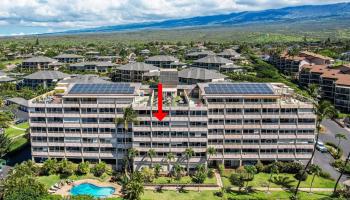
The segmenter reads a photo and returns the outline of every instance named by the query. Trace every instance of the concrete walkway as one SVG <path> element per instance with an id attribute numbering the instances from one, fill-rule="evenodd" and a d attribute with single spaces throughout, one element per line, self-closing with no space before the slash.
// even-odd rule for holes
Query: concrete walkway
<path id="1" fill-rule="evenodd" d="M 9 127 L 19 130 L 26 131 L 26 129 L 20 128 L 13 125 L 12 125 Z"/>
<path id="2" fill-rule="evenodd" d="M 223 187 L 223 183 L 220 175 L 217 171 L 218 170 L 215 170 L 215 174 L 216 180 L 218 187 L 221 187 L 219 188 Z"/>

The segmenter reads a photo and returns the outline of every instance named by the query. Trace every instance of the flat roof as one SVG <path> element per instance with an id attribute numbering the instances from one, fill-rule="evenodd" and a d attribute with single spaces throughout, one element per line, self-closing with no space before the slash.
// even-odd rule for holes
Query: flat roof
<path id="1" fill-rule="evenodd" d="M 252 95 L 274 95 L 275 93 L 271 85 L 267 83 L 209 83 L 208 85 L 204 87 L 204 90 L 206 94 L 233 94 Z"/>
<path id="2" fill-rule="evenodd" d="M 106 83 L 96 84 L 92 83 L 90 84 L 74 84 L 72 88 L 69 90 L 68 94 L 109 94 L 107 95 L 116 94 L 134 94 L 135 90 L 135 87 L 130 85 L 129 83 Z"/>

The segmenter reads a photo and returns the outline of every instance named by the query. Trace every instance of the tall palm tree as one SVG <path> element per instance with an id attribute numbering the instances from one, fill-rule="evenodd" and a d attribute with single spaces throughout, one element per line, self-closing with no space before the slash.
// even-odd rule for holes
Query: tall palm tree
<path id="1" fill-rule="evenodd" d="M 166 158 L 168 165 L 168 171 L 170 175 L 171 173 L 171 161 L 175 159 L 175 157 L 173 153 L 170 152 L 166 154 Z"/>
<path id="2" fill-rule="evenodd" d="M 349 153 L 343 167 L 340 169 L 340 174 L 338 178 L 334 187 L 333 193 L 336 193 L 339 182 L 345 172 L 345 169 L 350 159 L 350 153 Z"/>
<path id="3" fill-rule="evenodd" d="M 267 191 L 268 193 L 270 189 L 270 185 L 272 180 L 273 174 L 278 174 L 279 172 L 278 167 L 275 162 L 271 165 L 270 174 L 270 176 L 268 182 L 268 191 Z"/>
<path id="4" fill-rule="evenodd" d="M 189 162 L 191 158 L 192 158 L 194 154 L 194 150 L 191 148 L 186 148 L 185 152 L 185 156 L 187 161 L 187 175 L 189 175 Z"/>
<path id="5" fill-rule="evenodd" d="M 337 133 L 335 136 L 336 139 L 338 139 L 337 154 L 339 157 L 340 149 L 340 145 L 342 140 L 347 140 L 347 138 L 345 134 L 341 133 Z"/>
<path id="6" fill-rule="evenodd" d="M 213 147 L 208 147 L 207 152 L 207 166 L 210 159 L 210 157 L 216 154 L 216 149 Z"/>
<path id="7" fill-rule="evenodd" d="M 318 165 L 314 165 L 314 164 L 310 166 L 310 171 L 312 175 L 313 173 L 313 175 L 310 186 L 310 192 L 311 192 L 313 184 L 315 177 L 315 176 L 319 176 L 322 170 Z"/>
<path id="8" fill-rule="evenodd" d="M 130 163 L 129 166 L 129 170 L 132 171 L 130 170 L 134 171 L 133 162 L 134 164 L 134 158 L 139 154 L 138 150 L 137 150 L 134 148 L 130 148 L 129 150 L 128 148 L 128 152 L 127 156 L 128 160 L 130 160 L 129 164 L 131 161 L 132 167 L 131 169 Z"/>
<path id="9" fill-rule="evenodd" d="M 304 176 L 312 161 L 314 157 L 316 149 L 316 145 L 317 145 L 319 139 L 319 135 L 321 128 L 321 122 L 326 119 L 333 117 L 335 115 L 336 111 L 333 105 L 328 101 L 324 101 L 318 102 L 315 98 L 314 103 L 314 110 L 316 117 L 316 136 L 313 150 L 311 156 L 306 165 L 303 171 L 302 176 Z M 302 180 L 300 179 L 299 178 L 297 186 L 294 193 L 294 196 L 297 196 L 298 191 Z"/>
<path id="10" fill-rule="evenodd" d="M 140 200 L 141 198 L 141 196 L 144 192 L 144 179 L 141 173 L 139 172 L 134 172 L 131 177 L 130 181 L 126 184 L 125 189 L 125 196 L 124 198 L 128 200 Z"/>
<path id="11" fill-rule="evenodd" d="M 153 149 L 149 149 L 147 153 L 147 154 L 151 161 L 151 168 L 153 168 L 153 159 L 156 155 L 156 151 Z"/>
<path id="12" fill-rule="evenodd" d="M 137 114 L 134 109 L 131 106 L 126 108 L 125 107 L 123 117 L 119 118 L 115 118 L 115 123 L 118 127 L 118 125 L 123 125 L 124 137 L 124 145 L 126 145 L 126 136 L 128 132 L 129 126 L 129 124 L 137 124 L 138 122 L 137 118 Z M 129 167 L 130 169 L 130 165 L 129 160 L 125 160 L 127 164 Z M 129 155 L 127 155 L 127 159 L 129 159 Z M 117 131 L 117 128 L 116 129 Z"/>
<path id="13" fill-rule="evenodd" d="M 183 171 L 183 167 L 178 163 L 175 163 L 173 167 L 173 171 L 174 175 L 176 178 L 176 179 L 180 179 Z"/>

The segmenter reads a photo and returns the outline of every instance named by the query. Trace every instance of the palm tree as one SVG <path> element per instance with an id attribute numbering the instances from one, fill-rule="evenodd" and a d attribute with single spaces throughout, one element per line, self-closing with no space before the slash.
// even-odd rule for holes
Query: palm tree
<path id="1" fill-rule="evenodd" d="M 302 176 L 304 176 L 314 157 L 316 149 L 316 145 L 317 145 L 319 139 L 319 135 L 321 128 L 321 122 L 326 119 L 329 118 L 333 117 L 335 115 L 336 111 L 333 105 L 328 101 L 324 101 L 318 102 L 317 99 L 314 99 L 314 111 L 316 115 L 316 136 L 313 150 L 311 156 L 306 165 L 303 171 Z M 297 186 L 294 193 L 294 196 L 297 196 L 298 191 L 301 183 L 301 179 L 299 179 L 298 182 Z"/>
<path id="2" fill-rule="evenodd" d="M 156 178 L 159 177 L 160 171 L 162 170 L 162 166 L 158 163 L 156 163 L 154 167 L 154 170 Z"/>
<path id="3" fill-rule="evenodd" d="M 124 113 L 122 118 L 115 118 L 115 123 L 117 126 L 123 124 L 124 138 L 124 145 L 126 145 L 126 135 L 128 131 L 129 127 L 129 124 L 137 124 L 138 122 L 137 118 L 137 114 L 133 109 L 131 106 L 124 109 Z M 126 162 L 130 169 L 130 167 L 129 160 L 126 160 Z M 129 159 L 129 155 L 127 155 L 127 159 Z M 125 171 L 126 173 L 126 168 Z M 117 131 L 117 128 L 116 129 Z"/>
<path id="4" fill-rule="evenodd" d="M 210 157 L 216 154 L 216 149 L 213 147 L 208 147 L 207 152 L 207 166 L 210 158 Z"/>
<path id="5" fill-rule="evenodd" d="M 189 175 L 189 162 L 191 158 L 194 154 L 194 150 L 191 148 L 186 148 L 185 153 L 186 158 L 187 162 L 187 175 Z"/>
<path id="6" fill-rule="evenodd" d="M 156 155 L 156 151 L 153 149 L 149 149 L 147 153 L 147 154 L 151 161 L 151 169 L 153 166 L 153 157 L 157 156 Z"/>
<path id="7" fill-rule="evenodd" d="M 178 163 L 175 163 L 173 167 L 173 171 L 174 175 L 176 178 L 176 179 L 180 179 L 183 171 L 183 167 Z"/>
<path id="8" fill-rule="evenodd" d="M 128 148 L 128 153 L 127 155 L 128 161 L 129 159 L 132 164 L 133 165 L 134 162 L 133 161 L 135 157 L 139 154 L 138 150 L 137 150 L 134 148 L 130 148 L 129 150 Z M 132 171 L 130 170 L 134 171 L 134 167 L 132 166 L 132 168 L 130 167 L 130 163 L 129 165 L 129 170 Z"/>
<path id="9" fill-rule="evenodd" d="M 341 133 L 337 133 L 335 136 L 336 139 L 338 139 L 337 154 L 339 157 L 340 149 L 341 140 L 347 140 L 347 138 L 345 134 Z"/>
<path id="10" fill-rule="evenodd" d="M 268 193 L 270 189 L 270 186 L 272 179 L 273 174 L 278 174 L 279 172 L 278 167 L 275 162 L 271 165 L 270 174 L 270 176 L 268 182 L 269 182 L 268 185 Z"/>
<path id="11" fill-rule="evenodd" d="M 166 158 L 168 165 L 168 169 L 170 175 L 171 173 L 171 161 L 175 159 L 175 157 L 173 153 L 170 152 L 166 154 Z"/>
<path id="12" fill-rule="evenodd" d="M 141 194 L 145 193 L 144 192 L 144 179 L 141 173 L 139 172 L 134 172 L 131 177 L 130 181 L 126 184 L 125 189 L 125 196 L 124 198 L 128 200 L 140 200 L 141 198 Z"/>
<path id="13" fill-rule="evenodd" d="M 315 176 L 319 176 L 322 170 L 318 165 L 314 165 L 314 164 L 310 166 L 310 171 L 312 175 L 313 173 L 313 175 L 310 186 L 310 192 L 311 192 L 313 184 L 315 177 Z"/>
<path id="14" fill-rule="evenodd" d="M 349 153 L 343 167 L 340 169 L 340 174 L 338 178 L 334 187 L 333 193 L 335 194 L 336 193 L 339 182 L 345 172 L 345 169 L 350 159 L 350 153 Z"/>

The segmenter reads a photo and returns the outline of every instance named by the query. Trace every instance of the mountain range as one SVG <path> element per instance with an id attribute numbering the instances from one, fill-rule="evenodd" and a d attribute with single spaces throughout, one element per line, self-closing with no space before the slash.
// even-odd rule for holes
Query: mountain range
<path id="1" fill-rule="evenodd" d="M 106 26 L 86 29 L 65 31 L 60 33 L 62 34 L 100 33 L 104 33 L 126 31 L 174 29 L 189 28 L 220 27 L 241 27 L 263 25 L 285 25 L 299 23 L 314 25 L 328 23 L 330 22 L 332 28 L 345 27 L 345 28 L 350 26 L 350 3 L 336 3 L 338 4 L 318 5 L 309 5 L 266 10 L 260 11 L 249 11 L 218 15 L 194 17 L 192 18 L 168 20 L 159 22 L 138 23 L 110 26 Z"/>

